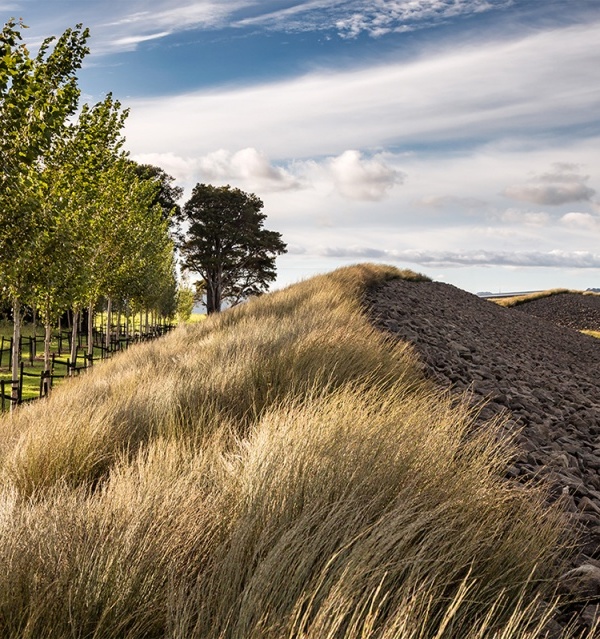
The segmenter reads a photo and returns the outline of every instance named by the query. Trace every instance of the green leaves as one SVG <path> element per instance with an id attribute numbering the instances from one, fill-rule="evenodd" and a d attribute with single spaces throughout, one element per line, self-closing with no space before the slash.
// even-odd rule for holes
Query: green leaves
<path id="1" fill-rule="evenodd" d="M 275 278 L 275 256 L 286 252 L 286 246 L 279 233 L 264 229 L 263 224 L 266 217 L 262 212 L 263 202 L 254 194 L 249 194 L 230 186 L 218 187 L 198 183 L 184 206 L 180 219 L 189 224 L 187 234 L 180 234 L 179 245 L 185 267 L 200 274 L 206 284 L 208 312 L 219 312 L 222 300 L 226 299 L 233 303 L 268 290 L 268 286 Z"/>

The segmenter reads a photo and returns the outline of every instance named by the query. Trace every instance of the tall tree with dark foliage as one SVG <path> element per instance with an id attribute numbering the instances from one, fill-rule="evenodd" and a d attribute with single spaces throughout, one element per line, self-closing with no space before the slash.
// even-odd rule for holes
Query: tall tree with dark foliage
<path id="1" fill-rule="evenodd" d="M 197 183 L 190 199 L 185 203 L 179 218 L 187 227 L 186 232 L 179 235 L 179 245 L 184 267 L 200 275 L 205 285 L 207 313 L 219 312 L 224 301 L 233 305 L 251 296 L 265 292 L 276 277 L 276 256 L 286 252 L 286 244 L 282 241 L 280 233 L 263 228 L 266 216 L 262 211 L 263 203 L 258 196 L 227 185 L 219 187 Z"/>

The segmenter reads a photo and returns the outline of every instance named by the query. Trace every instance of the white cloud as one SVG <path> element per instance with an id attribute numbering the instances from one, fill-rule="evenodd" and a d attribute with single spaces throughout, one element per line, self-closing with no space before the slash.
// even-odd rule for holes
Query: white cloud
<path id="1" fill-rule="evenodd" d="M 389 166 L 381 159 L 376 157 L 369 159 L 362 158 L 360 151 L 348 150 L 329 161 L 329 167 L 332 174 L 334 183 L 340 194 L 348 199 L 375 201 L 383 199 L 391 188 L 396 184 L 401 183 L 403 179 L 403 174 Z"/>
<path id="2" fill-rule="evenodd" d="M 142 42 L 161 38 L 170 35 L 171 31 L 164 31 L 162 32 L 144 35 L 129 36 L 116 39 L 113 43 L 118 47 L 122 48 L 132 47 Z"/>
<path id="3" fill-rule="evenodd" d="M 349 16 L 336 20 L 336 26 L 343 37 L 354 38 L 365 32 L 374 38 L 393 31 L 404 31 L 418 28 L 422 22 L 429 23 L 442 20 L 464 14 L 480 13 L 491 9 L 510 6 L 513 0 L 373 0 L 351 3 L 353 10 Z"/>
<path id="4" fill-rule="evenodd" d="M 164 153 L 151 153 L 133 154 L 132 159 L 137 162 L 143 164 L 149 164 L 160 167 L 168 174 L 175 178 L 180 184 L 182 183 L 190 188 L 194 186 L 194 179 L 197 172 L 198 160 L 195 158 L 184 158 L 170 152 Z"/>
<path id="5" fill-rule="evenodd" d="M 233 153 L 222 148 L 197 158 L 184 158 L 172 153 L 148 153 L 136 154 L 132 156 L 135 161 L 159 166 L 190 189 L 198 182 L 221 183 L 229 183 L 249 190 L 269 193 L 300 188 L 300 181 L 284 168 L 273 165 L 264 154 L 253 148 L 246 148 Z"/>
<path id="6" fill-rule="evenodd" d="M 224 2 L 217 0 L 193 0 L 195 1 L 177 2 L 168 1 L 156 10 L 149 11 L 145 22 L 149 25 L 154 24 L 180 30 L 191 27 L 213 27 L 224 23 L 229 16 L 238 9 L 252 5 L 251 0 L 228 0 Z"/>
<path id="7" fill-rule="evenodd" d="M 236 11 L 253 4 L 252 0 L 229 0 L 222 2 L 215 0 L 130 0 L 118 3 L 111 0 L 94 0 L 94 2 L 78 2 L 76 19 L 90 27 L 92 34 L 92 55 L 97 56 L 103 54 L 134 50 L 142 42 L 159 39 L 175 33 L 195 28 L 205 29 L 227 25 L 229 16 Z M 48 16 L 47 27 L 54 22 L 61 25 L 58 30 L 64 29 L 60 15 L 52 13 Z"/>
<path id="8" fill-rule="evenodd" d="M 392 31 L 402 31 L 411 30 L 458 15 L 480 13 L 491 9 L 510 6 L 514 0 L 310 0 L 239 21 L 239 25 L 261 25 L 275 30 L 292 31 L 336 30 L 342 38 L 356 38 L 363 32 L 372 37 L 378 37 Z"/>
<path id="9" fill-rule="evenodd" d="M 567 124 L 572 127 L 594 121 L 600 111 L 600 49 L 596 46 L 598 24 L 532 35 L 519 40 L 450 51 L 423 59 L 342 72 L 316 72 L 296 79 L 238 88 L 226 88 L 175 96 L 131 101 L 132 112 L 126 126 L 129 144 L 138 152 L 173 150 L 183 156 L 208 153 L 217 148 L 259 148 L 276 160 L 341 154 L 346 149 L 373 149 L 416 144 L 435 144 L 447 140 L 474 141 L 502 136 L 529 135 L 533 132 L 545 133 Z"/>
<path id="10" fill-rule="evenodd" d="M 421 198 L 418 203 L 424 206 L 435 209 L 441 209 L 458 208 L 467 211 L 483 211 L 488 205 L 486 201 L 475 197 L 451 195 L 428 195 Z"/>
<path id="11" fill-rule="evenodd" d="M 560 217 L 560 222 L 565 226 L 569 228 L 596 232 L 600 230 L 600 216 L 581 212 L 570 212 Z"/>
<path id="12" fill-rule="evenodd" d="M 509 209 L 500 214 L 500 220 L 506 223 L 536 227 L 543 227 L 550 223 L 551 219 L 550 215 L 546 212 L 522 211 L 515 209 Z"/>
<path id="13" fill-rule="evenodd" d="M 572 202 L 589 201 L 596 192 L 581 182 L 571 182 L 573 183 L 554 184 L 542 185 L 544 184 L 521 185 L 517 185 L 509 187 L 505 190 L 505 195 L 511 198 L 522 201 L 535 203 L 542 205 L 559 205 Z"/>
<path id="14" fill-rule="evenodd" d="M 334 246 L 318 246 L 312 249 L 305 250 L 324 257 L 337 257 L 362 259 L 377 258 L 397 262 L 405 262 L 428 266 L 442 267 L 451 266 L 506 266 L 529 267 L 553 267 L 583 269 L 594 268 L 600 268 L 600 254 L 588 252 L 571 252 L 558 250 L 546 252 L 530 251 L 494 251 L 490 250 L 448 251 L 404 250 L 388 250 L 371 247 L 355 246 L 344 247 Z"/>
<path id="15" fill-rule="evenodd" d="M 269 162 L 265 155 L 253 148 L 246 148 L 234 153 L 222 149 L 201 157 L 198 161 L 198 172 L 202 180 L 240 181 L 256 189 L 267 191 L 274 191 L 295 189 L 300 186 L 299 181 L 283 168 L 275 166 Z"/>

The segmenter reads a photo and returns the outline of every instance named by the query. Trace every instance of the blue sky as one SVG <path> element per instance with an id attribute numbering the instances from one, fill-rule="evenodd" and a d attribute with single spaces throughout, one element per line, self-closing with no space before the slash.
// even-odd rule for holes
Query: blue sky
<path id="1" fill-rule="evenodd" d="M 111 90 L 131 111 L 126 127 L 127 147 L 135 160 L 157 164 L 176 178 L 188 197 L 194 183 L 230 184 L 256 193 L 264 200 L 268 227 L 282 233 L 290 252 L 278 260 L 279 286 L 349 263 L 376 261 L 411 268 L 470 291 L 531 290 L 558 286 L 581 289 L 600 286 L 600 4 L 597 0 L 224 0 L 0 0 L 0 15 L 22 17 L 29 27 L 24 39 L 32 45 L 81 21 L 91 29 L 91 52 L 79 76 L 85 102 L 95 103 Z"/>

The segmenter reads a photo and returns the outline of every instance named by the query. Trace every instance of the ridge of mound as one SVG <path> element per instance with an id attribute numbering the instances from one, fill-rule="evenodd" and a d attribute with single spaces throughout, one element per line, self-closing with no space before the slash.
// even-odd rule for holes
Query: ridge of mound
<path id="1" fill-rule="evenodd" d="M 578 330 L 600 330 L 600 295 L 587 294 L 571 292 L 566 292 L 559 295 L 555 295 L 524 302 L 513 307 L 516 310 L 568 327 Z"/>
<path id="2" fill-rule="evenodd" d="M 551 500 L 562 497 L 575 525 L 584 531 L 582 553 L 577 562 L 600 562 L 600 340 L 513 308 L 504 308 L 447 284 L 391 280 L 371 288 L 364 297 L 369 316 L 375 326 L 398 339 L 412 343 L 421 357 L 426 374 L 436 382 L 457 392 L 470 392 L 474 404 L 485 403 L 478 417 L 483 421 L 505 414 L 507 432 L 518 433 L 517 442 L 521 452 L 508 470 L 508 476 L 523 481 L 546 475 L 552 486 Z M 548 309 L 567 295 L 538 300 Z M 600 298 L 588 297 L 591 301 L 600 305 Z M 533 302 L 518 309 L 533 308 Z M 579 296 L 587 303 L 588 296 Z"/>

